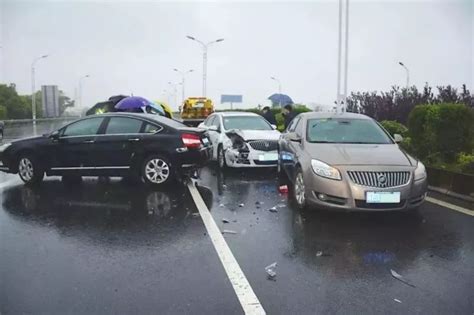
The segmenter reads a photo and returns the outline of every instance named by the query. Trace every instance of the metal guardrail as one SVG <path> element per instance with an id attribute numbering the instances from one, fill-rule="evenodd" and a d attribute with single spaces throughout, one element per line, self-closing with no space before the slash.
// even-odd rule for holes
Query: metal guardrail
<path id="1" fill-rule="evenodd" d="M 10 140 L 33 136 L 34 132 L 33 119 L 19 119 L 17 120 L 5 120 L 4 123 L 3 140 Z M 80 117 L 73 117 L 48 118 L 36 119 L 36 134 L 39 135 L 51 132 L 58 129 L 69 122 L 74 121 Z"/>

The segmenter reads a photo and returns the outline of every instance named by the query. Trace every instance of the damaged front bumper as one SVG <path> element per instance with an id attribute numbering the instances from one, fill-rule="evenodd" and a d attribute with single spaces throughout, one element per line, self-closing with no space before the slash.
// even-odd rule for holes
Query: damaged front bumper
<path id="1" fill-rule="evenodd" d="M 268 151 L 247 150 L 240 150 L 232 148 L 228 148 L 225 152 L 225 155 L 227 166 L 232 167 L 238 168 L 251 167 L 276 167 L 278 162 L 278 151 Z"/>

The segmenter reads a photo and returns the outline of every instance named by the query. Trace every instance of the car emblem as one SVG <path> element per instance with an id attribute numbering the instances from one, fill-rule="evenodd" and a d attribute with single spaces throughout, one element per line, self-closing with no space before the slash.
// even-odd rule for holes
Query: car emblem
<path id="1" fill-rule="evenodd" d="M 387 186 L 387 180 L 386 176 L 382 174 L 378 174 L 377 177 L 377 181 L 378 179 L 379 186 L 383 188 Z"/>
<path id="2" fill-rule="evenodd" d="M 267 148 L 269 148 L 270 144 L 267 142 L 265 142 L 264 146 Z"/>

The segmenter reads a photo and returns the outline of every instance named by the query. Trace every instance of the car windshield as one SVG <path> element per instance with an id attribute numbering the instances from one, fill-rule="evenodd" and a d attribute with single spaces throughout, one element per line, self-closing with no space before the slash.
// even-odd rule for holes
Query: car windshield
<path id="1" fill-rule="evenodd" d="M 234 116 L 230 117 L 224 117 L 224 126 L 226 130 L 236 129 L 247 130 L 272 130 L 271 125 L 263 118 L 259 116 Z"/>
<path id="2" fill-rule="evenodd" d="M 307 129 L 307 138 L 309 142 L 316 143 L 343 143 L 366 144 L 389 144 L 393 143 L 389 137 L 374 121 L 366 119 L 331 119 L 312 119 L 308 120 Z"/>

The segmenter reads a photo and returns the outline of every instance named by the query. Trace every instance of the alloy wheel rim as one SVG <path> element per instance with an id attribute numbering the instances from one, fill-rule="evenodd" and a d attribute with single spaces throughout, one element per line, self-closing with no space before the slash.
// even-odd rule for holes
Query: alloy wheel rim
<path id="1" fill-rule="evenodd" d="M 305 187 L 302 174 L 300 173 L 298 173 L 296 178 L 295 185 L 295 198 L 297 202 L 300 206 L 304 204 L 305 202 Z"/>
<path id="2" fill-rule="evenodd" d="M 27 158 L 22 158 L 19 163 L 19 168 L 18 170 L 20 175 L 22 179 L 26 181 L 30 181 L 33 177 L 34 175 L 34 171 L 32 162 Z"/>
<path id="3" fill-rule="evenodd" d="M 149 160 L 145 167 L 145 174 L 148 180 L 153 183 L 158 184 L 165 182 L 168 178 L 170 174 L 170 170 L 169 166 L 164 160 L 157 158 Z"/>

